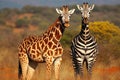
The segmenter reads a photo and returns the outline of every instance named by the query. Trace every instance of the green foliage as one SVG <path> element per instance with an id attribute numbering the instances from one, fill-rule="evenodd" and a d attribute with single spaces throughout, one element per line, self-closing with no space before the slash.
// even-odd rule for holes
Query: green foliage
<path id="1" fill-rule="evenodd" d="M 15 23 L 16 27 L 20 28 L 21 27 L 28 27 L 28 25 L 29 21 L 26 19 L 18 19 Z"/>
<path id="2" fill-rule="evenodd" d="M 119 27 L 114 25 L 114 24 L 111 23 L 107 21 L 103 21 L 99 22 L 96 22 L 90 23 L 90 27 L 91 31 L 96 37 L 99 42 L 103 42 L 107 43 L 112 42 L 112 41 L 115 37 L 119 37 L 120 36 L 120 32 L 119 34 L 120 30 Z"/>

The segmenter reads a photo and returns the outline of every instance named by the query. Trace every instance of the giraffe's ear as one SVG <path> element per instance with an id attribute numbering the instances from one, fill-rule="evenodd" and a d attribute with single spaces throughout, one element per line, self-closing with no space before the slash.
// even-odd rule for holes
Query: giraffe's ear
<path id="1" fill-rule="evenodd" d="M 69 14 L 73 14 L 75 10 L 76 9 L 71 9 L 73 10 L 69 10 Z"/>
<path id="2" fill-rule="evenodd" d="M 58 14 L 62 14 L 62 11 L 61 10 L 56 8 L 56 11 Z"/>
<path id="3" fill-rule="evenodd" d="M 77 6 L 77 7 L 80 11 L 84 9 L 78 5 Z"/>
<path id="4" fill-rule="evenodd" d="M 91 11 L 92 10 L 93 10 L 95 5 L 94 4 L 89 7 Z"/>

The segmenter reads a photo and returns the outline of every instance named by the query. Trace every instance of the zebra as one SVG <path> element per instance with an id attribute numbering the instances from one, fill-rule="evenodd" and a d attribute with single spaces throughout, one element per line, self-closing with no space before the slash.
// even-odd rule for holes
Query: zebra
<path id="1" fill-rule="evenodd" d="M 86 62 L 86 66 L 88 74 L 91 75 L 92 71 L 92 66 L 93 68 L 94 63 L 96 60 L 96 56 L 98 52 L 97 42 L 95 38 L 90 34 L 89 27 L 89 21 L 90 11 L 93 10 L 94 6 L 94 4 L 92 5 L 87 4 L 89 3 L 83 3 L 83 5 L 81 6 L 77 5 L 77 8 L 81 11 L 82 17 L 82 27 L 80 33 L 74 37 L 73 41 L 72 39 L 71 52 L 72 50 L 71 55 L 73 63 L 73 65 L 75 72 L 75 78 L 78 79 L 76 78 L 78 74 L 79 76 L 80 74 L 81 79 L 83 76 L 83 66 L 84 62 Z"/>

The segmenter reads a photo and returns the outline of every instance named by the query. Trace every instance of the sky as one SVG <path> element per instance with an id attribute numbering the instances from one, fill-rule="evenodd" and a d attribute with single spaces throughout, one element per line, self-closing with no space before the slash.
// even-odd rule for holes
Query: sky
<path id="1" fill-rule="evenodd" d="M 0 0 L 0 8 L 11 7 L 16 8 L 14 7 L 20 8 L 26 5 L 42 6 L 48 6 L 49 8 L 49 6 L 53 7 L 65 5 L 69 5 L 82 4 L 83 2 L 87 2 L 91 4 L 94 4 L 92 3 L 99 5 L 106 4 L 113 5 L 120 4 L 120 0 Z"/>

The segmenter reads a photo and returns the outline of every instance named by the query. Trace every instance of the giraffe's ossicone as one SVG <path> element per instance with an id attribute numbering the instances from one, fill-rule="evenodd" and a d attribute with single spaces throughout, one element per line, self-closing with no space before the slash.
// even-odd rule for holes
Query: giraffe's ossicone
<path id="1" fill-rule="evenodd" d="M 69 11 L 67 6 L 63 6 L 62 10 L 56 9 L 57 13 L 60 14 L 60 15 L 56 21 L 51 25 L 45 33 L 42 34 L 44 35 L 38 36 L 30 36 L 24 39 L 20 45 L 19 43 L 19 56 L 18 54 L 19 62 L 20 66 L 19 66 L 21 69 L 22 74 L 20 75 L 20 79 L 25 80 L 31 80 L 31 79 L 36 67 L 37 67 L 38 63 L 45 62 L 46 62 L 46 78 L 47 80 L 50 79 L 51 73 L 51 68 L 53 64 L 54 66 L 55 76 L 56 80 L 60 79 L 59 78 L 59 70 L 61 63 L 62 59 L 63 49 L 59 41 L 60 41 L 61 38 L 65 29 L 65 28 L 70 26 L 69 22 L 70 18 L 70 15 L 74 13 L 75 9 L 70 10 Z"/>

